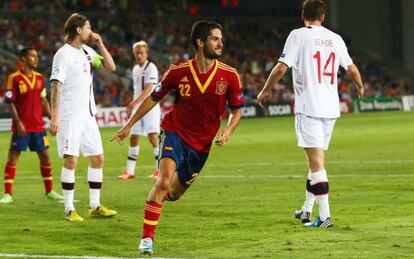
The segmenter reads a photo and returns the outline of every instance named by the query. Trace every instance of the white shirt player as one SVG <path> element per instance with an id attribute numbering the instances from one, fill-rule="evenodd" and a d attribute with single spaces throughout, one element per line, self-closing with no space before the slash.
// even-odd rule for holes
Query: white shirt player
<path id="1" fill-rule="evenodd" d="M 132 73 L 133 81 L 134 95 L 134 99 L 141 95 L 142 91 L 146 84 L 150 83 L 154 83 L 154 87 L 157 84 L 158 80 L 158 71 L 156 67 L 152 62 L 148 61 L 147 61 L 141 66 L 137 64 L 133 67 Z"/>
<path id="2" fill-rule="evenodd" d="M 340 115 L 340 111 L 337 82 L 337 73 L 340 65 L 346 70 L 353 62 L 347 51 L 346 46 L 341 36 L 321 26 L 308 26 L 299 29 L 293 30 L 288 37 L 282 54 L 279 61 L 292 68 L 292 72 L 295 95 L 295 113 L 297 113 L 316 118 L 338 118 Z"/>
<path id="3" fill-rule="evenodd" d="M 138 65 L 138 64 L 134 66 L 132 72 L 134 92 L 134 100 L 141 95 L 144 88 L 147 84 L 151 83 L 155 86 L 158 82 L 158 70 L 155 65 L 155 64 L 147 60 L 142 66 Z M 131 134 L 136 135 L 140 135 L 145 136 L 151 133 L 160 133 L 160 127 L 161 111 L 159 103 L 157 104 L 142 118 L 136 123 L 134 125 L 131 130 Z M 135 107 L 134 111 L 138 110 L 137 109 L 139 104 Z"/>
<path id="4" fill-rule="evenodd" d="M 94 116 L 96 112 L 96 108 L 92 86 L 93 82 L 93 79 L 90 62 L 98 55 L 93 49 L 86 45 L 82 45 L 81 49 L 74 48 L 69 44 L 64 44 L 56 53 L 53 59 L 52 71 L 50 80 L 56 80 L 62 83 L 61 90 L 61 94 L 59 120 L 87 120 Z"/>

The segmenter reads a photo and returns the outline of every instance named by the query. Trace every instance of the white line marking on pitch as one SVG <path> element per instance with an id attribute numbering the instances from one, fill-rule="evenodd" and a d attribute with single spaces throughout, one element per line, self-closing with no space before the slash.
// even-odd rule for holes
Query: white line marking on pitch
<path id="1" fill-rule="evenodd" d="M 308 163 L 305 161 L 290 162 L 282 161 L 276 161 L 274 162 L 269 162 L 235 163 L 207 163 L 205 168 L 215 168 L 232 167 L 255 166 L 259 166 L 282 165 L 305 165 Z M 405 163 L 409 164 L 414 163 L 414 160 L 333 160 L 325 162 L 328 164 L 405 164 Z M 104 167 L 104 171 L 111 171 L 124 170 L 124 167 Z M 150 168 L 151 170 L 154 166 L 152 165 L 140 165 L 137 167 L 146 169 Z M 20 172 L 37 172 L 37 170 L 20 170 L 16 169 Z M 82 171 L 86 171 L 87 167 L 83 168 L 79 167 Z"/>
<path id="2" fill-rule="evenodd" d="M 4 257 L 21 258 L 59 258 L 78 259 L 130 259 L 145 258 L 143 257 L 117 257 L 97 256 L 77 256 L 57 255 L 40 255 L 20 254 L 1 254 L 0 252 L 0 257 Z M 150 257 L 155 259 L 161 257 Z M 174 259 L 172 258 L 165 258 L 168 259 Z"/>
<path id="3" fill-rule="evenodd" d="M 288 178 L 286 179 L 293 178 L 302 178 L 306 177 L 306 174 L 285 174 L 281 175 L 275 174 L 262 175 L 256 174 L 248 174 L 250 175 L 242 174 L 226 174 L 217 175 L 205 173 L 199 176 L 203 178 L 220 179 L 247 179 L 245 178 L 253 179 L 266 178 L 281 179 Z M 389 177 L 393 178 L 406 177 L 414 177 L 414 173 L 412 174 L 333 174 L 329 175 L 329 178 L 351 178 L 372 177 Z M 16 180 L 29 180 L 40 179 L 40 176 L 16 176 Z M 80 176 L 76 176 L 76 180 L 85 179 L 87 178 L 82 175 Z M 115 179 L 115 176 L 104 176 L 104 179 Z"/>

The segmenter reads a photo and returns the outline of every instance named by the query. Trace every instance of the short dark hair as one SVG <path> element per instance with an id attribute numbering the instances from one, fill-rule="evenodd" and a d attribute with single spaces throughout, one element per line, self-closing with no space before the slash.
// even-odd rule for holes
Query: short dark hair
<path id="1" fill-rule="evenodd" d="M 19 58 L 27 57 L 27 56 L 29 52 L 29 51 L 33 50 L 37 51 L 34 47 L 30 46 L 27 46 L 20 50 L 19 54 Z"/>
<path id="2" fill-rule="evenodd" d="M 306 20 L 313 21 L 320 19 L 321 16 L 326 14 L 326 8 L 325 3 L 321 0 L 305 0 L 303 3 L 303 15 Z"/>
<path id="3" fill-rule="evenodd" d="M 201 20 L 193 24 L 191 32 L 191 41 L 195 50 L 198 50 L 197 39 L 201 39 L 204 43 L 206 41 L 208 36 L 211 35 L 211 30 L 214 29 L 220 29 L 222 32 L 222 27 L 219 23 L 211 21 Z"/>
<path id="4" fill-rule="evenodd" d="M 65 42 L 69 42 L 75 39 L 77 35 L 77 28 L 79 27 L 83 27 L 88 20 L 87 17 L 84 16 L 78 13 L 73 13 L 67 20 L 65 23 L 64 28 L 65 39 L 64 37 Z"/>

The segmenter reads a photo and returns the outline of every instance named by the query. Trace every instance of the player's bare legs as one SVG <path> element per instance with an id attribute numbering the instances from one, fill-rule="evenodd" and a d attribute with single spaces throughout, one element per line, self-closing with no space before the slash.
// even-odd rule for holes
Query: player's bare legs
<path id="1" fill-rule="evenodd" d="M 14 164 L 15 165 L 20 157 L 20 153 L 21 153 L 20 151 L 10 150 L 9 150 L 8 154 L 8 158 L 7 163 L 12 164 Z"/>
<path id="2" fill-rule="evenodd" d="M 158 166 L 159 145 L 159 137 L 158 133 L 149 133 L 148 135 L 148 139 L 153 149 L 153 151 L 155 162 L 155 169 L 153 173 L 148 177 L 155 179 L 157 179 L 158 175 L 159 175 Z"/>
<path id="3" fill-rule="evenodd" d="M 64 168 L 71 170 L 75 170 L 75 169 L 77 165 L 78 157 L 70 155 L 64 155 L 64 162 L 63 164 Z"/>
<path id="4" fill-rule="evenodd" d="M 321 148 L 306 148 L 304 149 L 306 154 L 310 170 L 313 172 L 316 172 L 321 170 L 325 170 L 324 165 L 324 150 Z"/>
<path id="5" fill-rule="evenodd" d="M 103 154 L 99 155 L 89 156 L 89 162 L 90 160 L 89 166 L 92 168 L 101 169 L 103 168 L 104 158 Z"/>
<path id="6" fill-rule="evenodd" d="M 173 180 L 170 188 L 165 198 L 166 200 L 171 201 L 175 201 L 179 199 L 187 190 L 187 188 L 184 188 L 181 184 L 178 179 L 178 175 L 176 172 L 173 177 Z"/>
<path id="7" fill-rule="evenodd" d="M 174 176 L 176 173 L 176 164 L 174 160 L 170 158 L 166 157 L 167 158 L 162 158 L 159 165 L 160 169 L 160 173 L 158 178 L 152 189 L 149 194 L 147 200 L 153 202 L 161 204 L 167 194 L 172 186 L 174 178 Z"/>
<path id="8" fill-rule="evenodd" d="M 329 217 L 330 220 L 330 213 L 328 197 L 329 189 L 329 185 L 326 171 L 324 165 L 324 150 L 321 148 L 304 148 L 309 165 L 310 171 L 311 171 L 310 182 L 308 186 L 310 190 L 307 190 L 314 194 L 315 199 L 319 207 L 319 220 L 322 222 L 326 221 Z M 310 197 L 309 202 L 312 202 Z M 305 206 L 308 201 L 308 198 L 305 204 Z"/>

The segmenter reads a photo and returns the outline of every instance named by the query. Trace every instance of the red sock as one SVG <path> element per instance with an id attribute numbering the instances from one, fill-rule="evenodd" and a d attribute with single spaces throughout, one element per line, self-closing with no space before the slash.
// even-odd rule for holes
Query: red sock
<path id="1" fill-rule="evenodd" d="M 146 201 L 144 211 L 144 221 L 142 235 L 142 239 L 150 237 L 153 241 L 154 240 L 154 236 L 157 224 L 160 217 L 163 205 L 154 202 Z"/>
<path id="2" fill-rule="evenodd" d="M 52 189 L 52 169 L 51 164 L 40 164 L 40 170 L 43 178 L 45 190 L 46 193 L 50 192 Z"/>
<path id="3" fill-rule="evenodd" d="M 12 195 L 12 189 L 15 176 L 16 169 L 16 165 L 14 164 L 12 164 L 6 163 L 5 170 L 4 169 L 5 175 L 4 177 L 5 193 Z"/>

